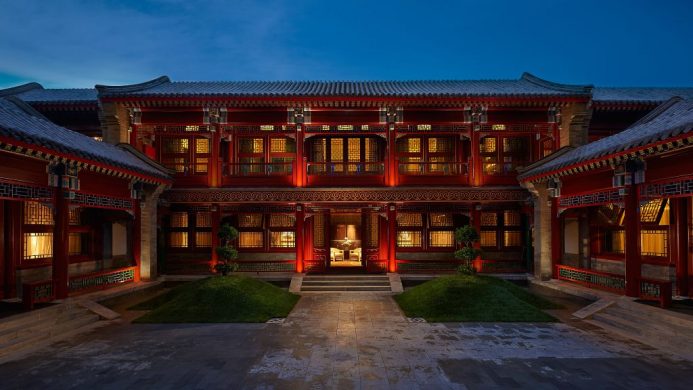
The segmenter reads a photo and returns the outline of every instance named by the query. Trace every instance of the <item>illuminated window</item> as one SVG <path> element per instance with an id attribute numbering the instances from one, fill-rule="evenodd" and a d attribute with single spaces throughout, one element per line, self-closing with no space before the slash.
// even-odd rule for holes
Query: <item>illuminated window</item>
<path id="1" fill-rule="evenodd" d="M 480 150 L 481 153 L 495 153 L 497 149 L 496 146 L 496 138 L 494 137 L 485 137 L 481 139 Z"/>
<path id="2" fill-rule="evenodd" d="M 69 211 L 69 224 L 72 225 L 79 225 L 81 224 L 81 220 L 80 216 L 81 212 L 81 209 L 77 208 L 71 208 Z"/>
<path id="3" fill-rule="evenodd" d="M 493 124 L 491 127 L 492 130 L 497 131 L 502 131 L 506 130 L 506 125 L 504 124 Z"/>
<path id="4" fill-rule="evenodd" d="M 238 217 L 238 221 L 239 227 L 245 228 L 250 227 L 254 228 L 258 228 L 262 227 L 262 214 L 240 214 Z"/>
<path id="5" fill-rule="evenodd" d="M 430 221 L 429 222 L 431 227 L 453 227 L 453 219 L 452 214 L 448 213 L 430 213 L 429 217 Z"/>
<path id="6" fill-rule="evenodd" d="M 520 226 L 521 223 L 520 214 L 518 211 L 505 210 L 507 211 L 504 211 L 504 226 Z"/>
<path id="7" fill-rule="evenodd" d="M 454 232 L 450 231 L 429 231 L 429 246 L 434 247 L 454 247 Z"/>
<path id="8" fill-rule="evenodd" d="M 52 257 L 52 251 L 53 233 L 23 233 L 23 259 L 27 260 L 34 259 L 48 258 Z"/>
<path id="9" fill-rule="evenodd" d="M 402 145 L 405 145 L 405 149 L 400 151 L 403 151 L 401 152 L 416 153 L 420 153 L 421 151 L 421 138 L 408 138 L 404 144 Z"/>
<path id="10" fill-rule="evenodd" d="M 421 247 L 422 242 L 421 237 L 421 231 L 398 231 L 397 234 L 397 247 L 405 248 L 412 247 Z"/>
<path id="11" fill-rule="evenodd" d="M 338 125 L 337 128 L 337 130 L 342 131 L 348 131 L 353 130 L 353 125 Z"/>
<path id="12" fill-rule="evenodd" d="M 261 248 L 264 246 L 263 237 L 263 232 L 239 232 L 238 241 L 239 248 Z"/>
<path id="13" fill-rule="evenodd" d="M 328 125 L 322 125 L 321 127 L 322 131 L 328 131 L 330 130 L 330 126 Z"/>
<path id="14" fill-rule="evenodd" d="M 601 243 L 601 252 L 621 254 L 625 253 L 625 230 L 606 230 L 603 236 L 603 239 Z"/>
<path id="15" fill-rule="evenodd" d="M 173 248 L 188 248 L 188 232 L 169 232 L 169 246 Z"/>
<path id="16" fill-rule="evenodd" d="M 189 149 L 189 138 L 164 138 L 163 147 L 163 151 L 166 153 L 179 154 L 183 153 L 187 153 Z"/>
<path id="17" fill-rule="evenodd" d="M 481 231 L 480 234 L 480 245 L 483 247 L 495 247 L 497 246 L 496 235 L 496 231 Z"/>
<path id="18" fill-rule="evenodd" d="M 211 217 L 211 213 L 209 212 L 197 212 L 196 215 L 196 227 L 199 228 L 210 228 L 212 225 Z"/>
<path id="19" fill-rule="evenodd" d="M 423 131 L 430 131 L 432 128 L 433 127 L 429 124 L 419 124 L 416 126 L 416 130 Z"/>
<path id="20" fill-rule="evenodd" d="M 212 245 L 212 233 L 210 232 L 199 232 L 199 231 L 195 233 L 195 246 L 199 248 L 211 247 Z"/>
<path id="21" fill-rule="evenodd" d="M 24 224 L 35 225 L 53 225 L 53 217 L 52 210 L 48 207 L 40 203 L 36 202 L 29 201 L 24 203 Z"/>
<path id="22" fill-rule="evenodd" d="M 494 212 L 482 212 L 480 216 L 481 226 L 497 226 L 498 222 L 497 218 L 497 214 Z"/>
<path id="23" fill-rule="evenodd" d="M 452 144 L 452 140 L 449 138 L 428 138 L 428 153 L 451 153 L 452 149 L 453 149 Z"/>
<path id="24" fill-rule="evenodd" d="M 196 132 L 200 130 L 200 126 L 194 125 L 189 125 L 185 126 L 185 131 L 190 132 Z"/>
<path id="25" fill-rule="evenodd" d="M 369 125 L 361 125 L 361 130 L 364 131 L 368 131 L 369 129 Z"/>
<path id="26" fill-rule="evenodd" d="M 188 213 L 186 212 L 173 212 L 175 213 L 171 213 L 171 227 L 174 228 L 184 228 L 188 227 Z"/>
<path id="27" fill-rule="evenodd" d="M 295 141 L 291 139 L 287 138 L 270 138 L 270 153 L 295 153 Z"/>
<path id="28" fill-rule="evenodd" d="M 271 247 L 276 248 L 295 248 L 295 233 L 292 231 L 272 231 L 270 234 L 270 243 Z"/>
<path id="29" fill-rule="evenodd" d="M 398 226 L 407 227 L 420 227 L 423 225 L 422 220 L 422 213 L 398 213 L 396 218 Z"/>
<path id="30" fill-rule="evenodd" d="M 668 230 L 641 230 L 641 254 L 644 256 L 653 256 L 664 257 L 668 256 Z"/>
<path id="31" fill-rule="evenodd" d="M 70 256 L 82 254 L 82 235 L 79 233 L 69 233 L 68 240 L 68 253 Z"/>
<path id="32" fill-rule="evenodd" d="M 330 140 L 331 146 L 331 156 L 330 154 L 331 161 L 340 161 L 338 162 L 344 161 L 344 150 L 343 152 L 344 145 L 343 138 L 334 138 Z"/>
<path id="33" fill-rule="evenodd" d="M 522 236 L 520 231 L 504 231 L 504 246 L 507 247 L 518 247 L 522 245 Z"/>
<path id="34" fill-rule="evenodd" d="M 246 153 L 255 154 L 264 152 L 264 143 L 263 138 L 241 138 L 239 142 L 240 143 L 239 148 L 239 153 Z"/>
<path id="35" fill-rule="evenodd" d="M 361 140 L 357 138 L 348 138 L 348 162 L 359 162 L 361 159 Z M 356 172 L 359 167 L 357 164 L 349 164 L 349 172 Z"/>
<path id="36" fill-rule="evenodd" d="M 646 223 L 658 223 L 660 216 L 662 213 L 662 205 L 666 202 L 661 199 L 655 199 L 647 202 L 641 206 L 641 222 Z"/>
<path id="37" fill-rule="evenodd" d="M 494 175 L 499 173 L 498 159 L 496 139 L 495 137 L 483 137 L 480 142 L 480 150 L 482 161 L 482 170 L 484 174 L 489 175 Z"/>
<path id="38" fill-rule="evenodd" d="M 294 227 L 296 219 L 295 215 L 289 214 L 270 214 L 270 227 Z"/>
<path id="39" fill-rule="evenodd" d="M 275 126 L 273 125 L 261 125 L 260 128 L 261 131 L 273 131 L 275 128 Z"/>
<path id="40" fill-rule="evenodd" d="M 205 138 L 196 138 L 196 153 L 203 154 L 208 154 L 209 152 L 209 146 L 210 144 L 209 139 Z"/>
<path id="41" fill-rule="evenodd" d="M 367 247 L 372 248 L 377 248 L 379 240 L 379 219 L 378 214 L 374 213 L 370 213 L 367 220 L 368 224 Z"/>

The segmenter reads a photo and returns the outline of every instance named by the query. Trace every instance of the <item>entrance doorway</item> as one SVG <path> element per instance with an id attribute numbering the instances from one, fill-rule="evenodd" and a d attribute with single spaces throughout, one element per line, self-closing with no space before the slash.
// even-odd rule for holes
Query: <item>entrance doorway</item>
<path id="1" fill-rule="evenodd" d="M 336 213 L 331 215 L 330 221 L 329 238 L 329 248 L 330 252 L 329 267 L 334 269 L 343 268 L 360 268 L 365 265 L 362 241 L 362 214 L 358 213 Z"/>

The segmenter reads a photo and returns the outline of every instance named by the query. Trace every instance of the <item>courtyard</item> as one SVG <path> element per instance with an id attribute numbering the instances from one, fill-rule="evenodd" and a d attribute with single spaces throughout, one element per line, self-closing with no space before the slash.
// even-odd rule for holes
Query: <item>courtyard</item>
<path id="1" fill-rule="evenodd" d="M 305 294 L 284 322 L 261 324 L 131 324 L 130 320 L 139 313 L 125 312 L 123 319 L 45 348 L 21 359 L 0 365 L 3 389 L 57 388 L 140 389 L 179 388 L 317 389 L 326 388 L 400 389 L 513 388 L 656 388 L 679 389 L 689 388 L 693 364 L 638 343 L 618 338 L 585 324 L 574 322 L 555 313 L 563 322 L 544 324 L 518 323 L 427 323 L 405 318 L 390 295 L 369 293 Z"/>

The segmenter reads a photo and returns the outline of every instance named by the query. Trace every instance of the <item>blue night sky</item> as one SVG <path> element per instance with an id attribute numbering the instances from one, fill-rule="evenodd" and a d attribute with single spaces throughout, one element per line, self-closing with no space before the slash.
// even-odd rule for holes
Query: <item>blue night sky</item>
<path id="1" fill-rule="evenodd" d="M 596 84 L 602 86 L 693 86 L 693 0 L 647 0 L 443 1 L 356 1 L 296 0 L 290 1 L 152 0 L 112 1 L 64 0 L 37 1 L 0 0 L 0 88 L 35 80 L 47 87 L 90 87 L 96 84 L 125 84 L 141 82 L 165 74 L 176 80 L 242 80 L 517 79 L 524 70 L 555 82 Z"/>

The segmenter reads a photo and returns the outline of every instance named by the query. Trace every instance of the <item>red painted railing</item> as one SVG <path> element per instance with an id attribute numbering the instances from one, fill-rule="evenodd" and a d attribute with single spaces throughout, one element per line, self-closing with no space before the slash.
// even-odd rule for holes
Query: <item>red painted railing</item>
<path id="1" fill-rule="evenodd" d="M 325 163 L 309 162 L 307 165 L 307 175 L 328 176 L 357 176 L 380 175 L 384 174 L 384 162 L 333 162 Z"/>
<path id="2" fill-rule="evenodd" d="M 645 300 L 658 301 L 661 307 L 665 308 L 670 306 L 672 301 L 672 283 L 668 281 L 663 281 L 648 279 L 641 279 L 640 281 L 639 298 Z"/>
<path id="3" fill-rule="evenodd" d="M 124 268 L 116 269 L 75 276 L 69 278 L 69 289 L 70 293 L 79 294 L 97 290 L 100 290 L 135 281 L 136 271 L 137 267 L 133 266 Z"/>
<path id="4" fill-rule="evenodd" d="M 36 282 L 28 283 L 23 284 L 23 305 L 26 310 L 32 310 L 37 303 L 44 303 L 54 301 L 54 292 L 52 280 L 45 280 Z"/>
<path id="5" fill-rule="evenodd" d="M 421 176 L 443 176 L 462 175 L 467 174 L 467 162 L 400 162 L 398 170 L 400 175 Z"/>
<path id="6" fill-rule="evenodd" d="M 276 162 L 272 163 L 228 163 L 223 165 L 222 170 L 223 176 L 242 177 L 273 176 L 290 176 L 294 171 L 294 162 Z"/>

